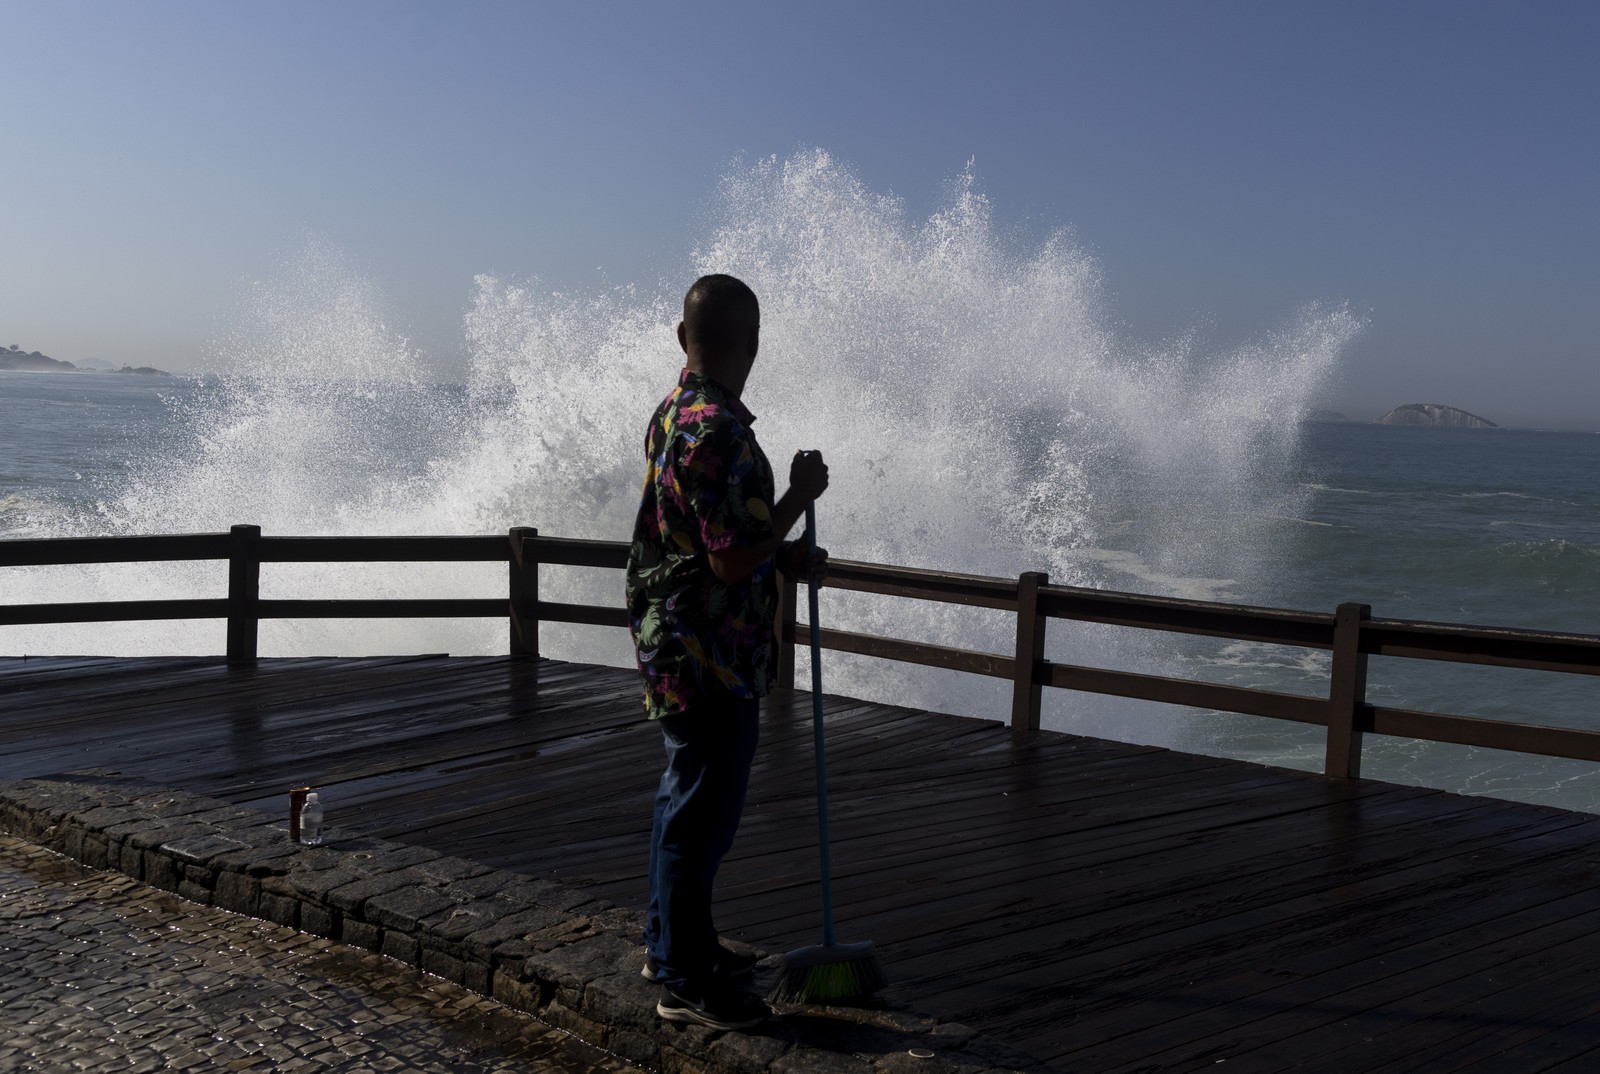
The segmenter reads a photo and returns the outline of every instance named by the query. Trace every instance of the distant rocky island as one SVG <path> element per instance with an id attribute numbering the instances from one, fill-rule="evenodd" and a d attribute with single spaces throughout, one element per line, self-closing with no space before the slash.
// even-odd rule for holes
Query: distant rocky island
<path id="1" fill-rule="evenodd" d="M 1440 404 L 1424 403 L 1410 403 L 1396 407 L 1379 419 L 1376 424 L 1463 428 L 1499 428 L 1497 423 L 1457 408 Z"/>
<path id="2" fill-rule="evenodd" d="M 103 372 L 101 370 L 78 366 L 70 362 L 51 358 L 37 351 L 23 352 L 19 345 L 13 344 L 8 348 L 0 349 L 0 371 L 49 372 Z M 135 367 L 124 365 L 120 368 L 103 370 L 107 372 L 152 376 L 171 376 L 167 372 L 148 366 Z"/>

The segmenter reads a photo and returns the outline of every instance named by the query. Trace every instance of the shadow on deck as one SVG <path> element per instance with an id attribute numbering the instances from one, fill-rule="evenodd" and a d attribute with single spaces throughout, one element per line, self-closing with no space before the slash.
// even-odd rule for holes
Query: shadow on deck
<path id="1" fill-rule="evenodd" d="M 1548 808 L 1302 773 L 1044 731 L 1019 742 L 1000 724 L 828 697 L 835 892 L 841 940 L 874 939 L 899 999 L 930 1014 L 958 1019 L 1068 1071 L 1272 1070 L 1589 1071 L 1600 1049 L 1600 999 L 1590 977 L 1600 951 L 1594 927 L 1600 818 Z M 219 658 L 0 658 L 0 779 L 99 767 L 277 812 L 296 783 L 320 787 L 331 822 L 587 888 L 623 906 L 641 905 L 650 805 L 661 757 L 658 732 L 643 719 L 634 672 L 543 660 L 424 657 L 262 660 L 255 668 L 230 668 Z M 783 690 L 768 702 L 746 821 L 719 883 L 718 922 L 724 933 L 773 951 L 816 942 L 819 922 L 808 694 Z"/>

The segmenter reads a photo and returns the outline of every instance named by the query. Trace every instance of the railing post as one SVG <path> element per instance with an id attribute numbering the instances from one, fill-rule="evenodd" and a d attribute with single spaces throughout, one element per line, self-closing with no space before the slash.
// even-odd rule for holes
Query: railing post
<path id="1" fill-rule="evenodd" d="M 1041 572 L 1024 572 L 1019 576 L 1017 622 L 1011 727 L 1014 734 L 1020 735 L 1039 730 L 1042 689 L 1036 675 L 1036 665 L 1044 656 L 1046 628 L 1045 618 L 1038 611 L 1038 588 L 1048 583 L 1048 575 Z"/>
<path id="2" fill-rule="evenodd" d="M 1368 655 L 1360 650 L 1362 622 L 1370 618 L 1371 606 L 1352 602 L 1339 605 L 1336 613 L 1328 711 L 1325 775 L 1343 778 L 1356 778 L 1360 775 L 1362 731 L 1357 727 L 1365 704 Z"/>
<path id="3" fill-rule="evenodd" d="M 233 525 L 229 534 L 229 573 L 227 601 L 228 612 L 226 646 L 227 660 L 231 663 L 251 663 L 257 659 L 258 650 L 260 561 L 259 556 L 260 527 L 255 525 Z"/>
<path id="4" fill-rule="evenodd" d="M 532 527 L 514 527 L 510 529 L 509 582 L 509 630 L 511 655 L 539 657 L 538 583 L 538 559 L 537 546 L 533 542 L 538 535 L 537 529 Z"/>
<path id="5" fill-rule="evenodd" d="M 779 608 L 775 626 L 777 647 L 775 667 L 777 687 L 793 689 L 795 683 L 795 661 L 797 622 L 797 610 L 799 599 L 799 579 L 781 571 L 779 577 Z"/>

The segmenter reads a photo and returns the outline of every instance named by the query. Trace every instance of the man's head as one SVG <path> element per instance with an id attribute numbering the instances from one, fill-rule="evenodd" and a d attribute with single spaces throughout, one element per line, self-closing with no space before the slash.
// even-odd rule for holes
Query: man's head
<path id="1" fill-rule="evenodd" d="M 748 286 L 733 276 L 722 274 L 710 274 L 697 279 L 685 296 L 683 319 L 678 328 L 679 341 L 689 360 L 689 366 L 711 375 L 736 392 L 740 391 L 758 350 L 760 317 L 758 298 Z"/>

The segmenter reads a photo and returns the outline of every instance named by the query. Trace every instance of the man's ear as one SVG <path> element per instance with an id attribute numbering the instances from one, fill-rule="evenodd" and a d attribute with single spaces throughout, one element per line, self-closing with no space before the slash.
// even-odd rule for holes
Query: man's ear
<path id="1" fill-rule="evenodd" d="M 681 348 L 687 356 L 688 350 L 685 322 L 680 321 L 677 327 L 676 334 Z"/>

